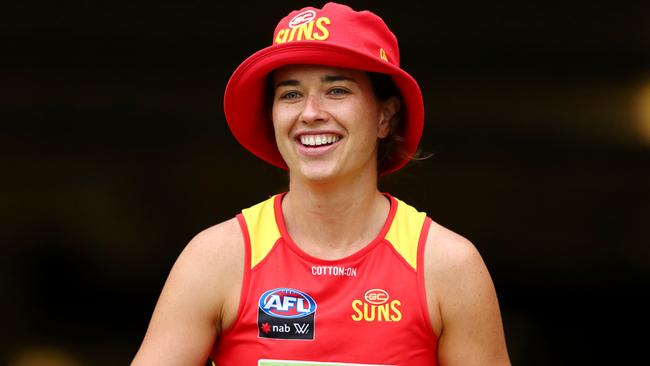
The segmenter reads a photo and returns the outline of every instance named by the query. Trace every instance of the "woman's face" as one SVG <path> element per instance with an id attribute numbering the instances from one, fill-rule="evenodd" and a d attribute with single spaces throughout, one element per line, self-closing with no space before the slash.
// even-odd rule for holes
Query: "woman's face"
<path id="1" fill-rule="evenodd" d="M 274 93 L 272 111 L 272 117 L 277 145 L 293 177 L 297 176 L 310 180 L 327 180 L 339 177 L 351 177 L 360 174 L 377 174 L 377 139 L 386 137 L 389 131 L 389 122 L 398 107 L 393 101 L 379 102 L 375 96 L 367 73 L 362 71 L 315 65 L 290 65 L 276 70 L 273 75 Z"/>

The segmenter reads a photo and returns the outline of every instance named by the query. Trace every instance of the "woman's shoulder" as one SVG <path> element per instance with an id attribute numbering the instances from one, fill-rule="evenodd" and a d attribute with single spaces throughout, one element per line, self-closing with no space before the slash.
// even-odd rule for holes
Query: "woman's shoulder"
<path id="1" fill-rule="evenodd" d="M 229 264 L 235 264 L 243 262 L 243 238 L 239 223 L 236 218 L 232 218 L 207 228 L 195 235 L 185 247 L 180 257 L 194 258 L 202 262 L 215 262 L 220 265 L 214 267 L 208 264 L 208 268 L 215 270 L 223 269 Z"/>
<path id="2" fill-rule="evenodd" d="M 171 270 L 166 283 L 166 287 L 195 294 L 208 293 L 221 298 L 223 294 L 228 292 L 228 284 L 236 280 L 242 270 L 245 254 L 242 236 L 239 230 L 237 220 L 233 218 L 203 230 L 194 236 L 183 249 L 177 258 Z M 214 303 L 216 299 L 205 299 Z"/>
<path id="3" fill-rule="evenodd" d="M 431 282 L 438 292 L 459 293 L 456 286 L 481 287 L 491 282 L 487 268 L 479 251 L 475 245 L 465 237 L 433 221 L 430 225 L 424 253 L 424 267 Z"/>
<path id="4" fill-rule="evenodd" d="M 456 266 L 474 258 L 480 255 L 474 244 L 468 239 L 460 234 L 449 229 L 432 220 L 429 230 L 426 242 L 426 250 L 425 252 L 429 254 L 429 258 L 437 262 L 441 262 L 442 268 L 449 266 Z"/>
<path id="5" fill-rule="evenodd" d="M 449 362 L 465 364 L 470 360 L 474 363 L 481 359 L 480 364 L 509 365 L 495 288 L 487 268 L 476 246 L 468 239 L 436 223 L 431 223 L 424 261 L 426 290 L 433 327 L 441 338 L 438 354 L 440 362 Z"/>
<path id="6" fill-rule="evenodd" d="M 238 295 L 242 281 L 245 258 L 245 251 L 242 234 L 236 218 L 232 218 L 199 232 L 185 247 L 175 262 L 165 286 L 170 288 L 170 292 L 176 294 L 182 294 L 193 300 L 186 302 L 194 307 L 203 307 L 213 320 L 218 319 L 219 324 L 230 321 L 229 314 L 234 313 L 228 309 L 236 308 L 239 299 Z"/>

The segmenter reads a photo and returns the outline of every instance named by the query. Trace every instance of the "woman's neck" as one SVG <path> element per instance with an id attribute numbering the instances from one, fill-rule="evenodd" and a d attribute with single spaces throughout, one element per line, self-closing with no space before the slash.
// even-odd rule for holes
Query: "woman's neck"
<path id="1" fill-rule="evenodd" d="M 382 229 L 390 209 L 390 202 L 377 189 L 376 175 L 368 179 L 357 178 L 344 183 L 309 183 L 292 179 L 289 192 L 285 197 L 283 203 L 283 212 L 286 225 L 289 234 L 298 246 L 309 254 L 322 259 L 338 259 L 356 252 L 374 239 Z"/>

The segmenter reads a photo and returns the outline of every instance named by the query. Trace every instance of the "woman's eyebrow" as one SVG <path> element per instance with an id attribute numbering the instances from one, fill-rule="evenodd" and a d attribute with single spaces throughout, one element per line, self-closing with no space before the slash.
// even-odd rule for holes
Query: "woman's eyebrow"
<path id="1" fill-rule="evenodd" d="M 342 81 L 348 81 L 356 83 L 358 82 L 353 78 L 341 75 L 325 75 L 321 77 L 321 81 L 325 83 L 330 83 Z M 283 86 L 296 86 L 300 85 L 300 81 L 293 79 L 286 79 L 288 80 L 283 80 L 277 83 L 275 86 L 276 89 Z"/>
<path id="2" fill-rule="evenodd" d="M 326 75 L 321 78 L 322 83 L 323 82 L 327 82 L 328 83 L 342 81 L 350 81 L 356 83 L 358 82 L 353 78 L 341 75 Z"/>
<path id="3" fill-rule="evenodd" d="M 288 79 L 278 82 L 275 86 L 276 90 L 278 87 L 285 86 L 296 86 L 300 84 L 301 83 L 297 80 L 292 79 Z"/>

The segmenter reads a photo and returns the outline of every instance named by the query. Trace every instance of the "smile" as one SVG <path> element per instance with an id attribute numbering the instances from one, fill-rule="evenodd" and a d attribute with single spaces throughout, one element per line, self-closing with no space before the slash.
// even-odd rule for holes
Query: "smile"
<path id="1" fill-rule="evenodd" d="M 310 147 L 316 147 L 325 145 L 329 145 L 339 141 L 342 138 L 338 135 L 332 134 L 320 134 L 318 135 L 301 135 L 299 138 L 300 143 L 305 146 Z"/>

